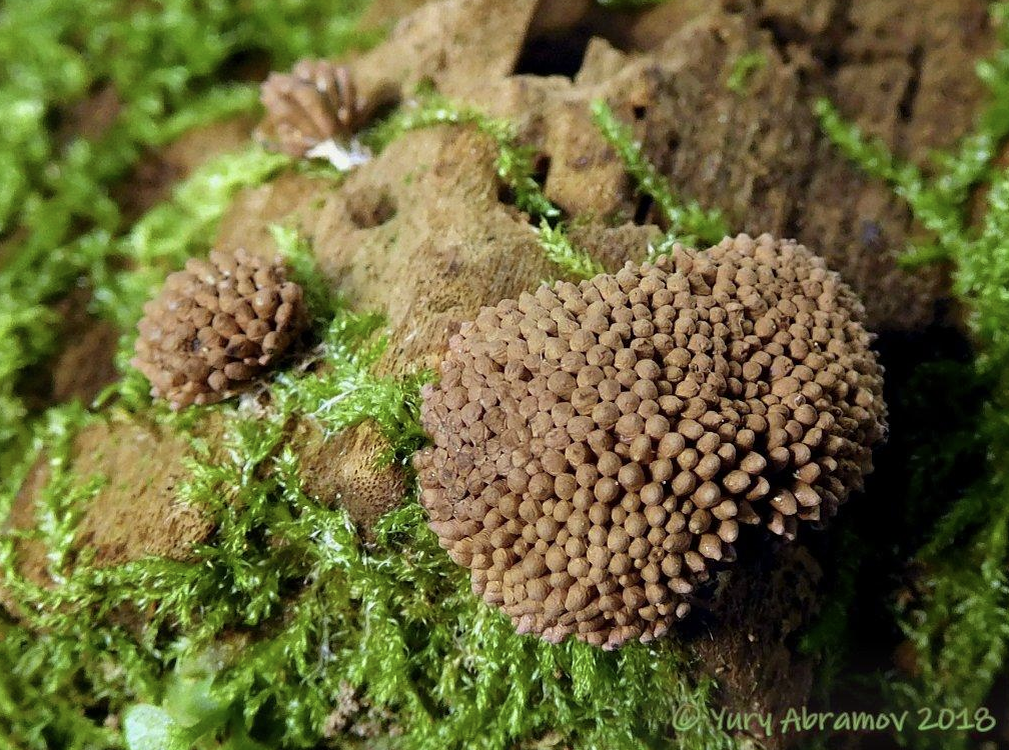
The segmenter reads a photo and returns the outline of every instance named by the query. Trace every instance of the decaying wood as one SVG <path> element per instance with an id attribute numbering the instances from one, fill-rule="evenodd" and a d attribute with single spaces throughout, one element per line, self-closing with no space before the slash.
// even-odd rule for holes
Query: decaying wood
<path id="1" fill-rule="evenodd" d="M 387 42 L 352 61 L 367 115 L 408 100 L 420 83 L 517 123 L 523 140 L 536 146 L 544 156 L 546 193 L 569 215 L 585 221 L 572 233 L 578 243 L 612 269 L 641 256 L 656 233 L 654 209 L 638 200 L 619 160 L 592 125 L 588 105 L 601 97 L 629 124 L 679 193 L 725 211 L 733 230 L 795 237 L 820 253 L 862 294 L 876 330 L 913 331 L 929 323 L 943 288 L 938 272 L 909 274 L 896 268 L 895 257 L 916 228 L 889 189 L 862 176 L 839 157 L 820 134 L 809 104 L 820 93 L 836 99 L 846 115 L 909 157 L 920 158 L 931 147 L 946 145 L 965 131 L 982 94 L 971 69 L 991 44 L 981 0 L 768 0 L 753 8 L 747 3 L 674 2 L 633 14 L 606 15 L 591 3 L 473 0 L 445 0 L 425 5 L 398 23 Z M 217 246 L 271 249 L 270 224 L 294 224 L 308 238 L 327 277 L 355 309 L 385 311 L 392 343 L 378 368 L 393 375 L 436 365 L 450 335 L 481 306 L 532 288 L 552 274 L 528 218 L 506 202 L 495 170 L 495 144 L 470 128 L 441 127 L 406 134 L 340 184 L 293 172 L 238 197 L 220 230 Z M 801 546 L 774 551 L 769 561 L 743 560 L 725 580 L 700 633 L 686 635 L 686 646 L 721 683 L 725 705 L 748 710 L 772 710 L 802 703 L 810 686 L 810 665 L 785 643 L 815 609 L 819 565 Z M 80 471 L 129 472 L 102 490 L 85 516 L 81 542 L 96 546 L 101 564 L 150 554 L 184 557 L 191 543 L 205 541 L 213 528 L 173 498 L 184 451 L 178 439 L 130 422 L 112 421 L 87 431 L 77 440 Z M 374 459 L 384 447 L 375 429 L 365 424 L 328 440 L 307 420 L 291 429 L 308 490 L 325 502 L 343 502 L 364 526 L 401 499 L 406 481 L 393 468 L 377 472 Z M 522 57 L 537 38 L 563 35 L 588 42 L 575 76 L 560 75 L 565 66 Z M 757 50 L 767 59 L 739 93 L 725 85 L 737 57 Z M 30 525 L 41 468 L 20 495 L 14 521 Z M 29 567 L 39 574 L 37 551 L 26 550 Z"/>

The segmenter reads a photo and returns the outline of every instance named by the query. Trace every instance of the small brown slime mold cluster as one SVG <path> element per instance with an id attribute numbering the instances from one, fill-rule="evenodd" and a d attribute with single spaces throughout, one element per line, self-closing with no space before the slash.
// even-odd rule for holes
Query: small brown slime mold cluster
<path id="1" fill-rule="evenodd" d="M 355 90 L 349 68 L 324 60 L 303 60 L 297 63 L 290 74 L 271 73 L 261 87 L 261 100 L 267 112 L 262 129 L 267 140 L 275 140 L 280 150 L 299 159 L 319 143 L 334 138 L 349 138 L 357 125 L 358 105 Z"/>
<path id="2" fill-rule="evenodd" d="M 556 642 L 570 635 L 607 648 L 660 636 L 689 612 L 691 594 L 716 561 L 732 561 L 740 524 L 761 524 L 790 539 L 801 522 L 824 522 L 871 471 L 871 446 L 886 434 L 881 372 L 861 322 L 862 305 L 823 260 L 795 242 L 739 235 L 703 252 L 676 245 L 671 256 L 577 284 L 564 282 L 485 308 L 452 339 L 439 384 L 424 391 L 423 422 L 435 442 L 414 458 L 430 523 L 454 561 L 471 569 L 473 590 L 508 613 L 519 630 Z"/>
<path id="3" fill-rule="evenodd" d="M 159 296 L 145 304 L 132 364 L 151 381 L 151 396 L 167 399 L 173 409 L 221 401 L 248 387 L 278 358 L 307 326 L 308 319 L 301 286 L 286 280 L 285 269 L 280 261 L 271 262 L 241 249 L 234 253 L 212 251 L 208 260 L 189 259 L 184 270 L 169 275 Z"/>

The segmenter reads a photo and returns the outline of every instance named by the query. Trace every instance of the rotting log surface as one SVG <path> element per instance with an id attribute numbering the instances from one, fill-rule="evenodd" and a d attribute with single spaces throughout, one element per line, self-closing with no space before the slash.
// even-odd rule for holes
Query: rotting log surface
<path id="1" fill-rule="evenodd" d="M 572 233 L 581 246 L 614 271 L 627 259 L 639 259 L 655 232 L 651 207 L 637 199 L 621 164 L 590 121 L 588 103 L 602 97 L 629 123 L 679 193 L 725 211 L 733 230 L 795 237 L 826 257 L 864 297 L 872 327 L 882 331 L 918 331 L 933 319 L 944 281 L 936 271 L 912 275 L 897 269 L 894 258 L 916 229 L 888 188 L 858 175 L 821 137 L 809 103 L 820 94 L 833 98 L 845 114 L 905 156 L 921 159 L 929 149 L 948 145 L 965 132 L 982 95 L 972 65 L 992 44 L 980 0 L 767 0 L 756 7 L 733 1 L 731 12 L 705 0 L 670 3 L 635 14 L 605 14 L 588 3 L 470 0 L 429 3 L 399 22 L 387 41 L 353 62 L 360 87 L 373 112 L 406 100 L 420 83 L 517 123 L 524 139 L 544 154 L 546 194 L 569 215 L 589 220 Z M 436 364 L 451 333 L 482 306 L 532 288 L 552 273 L 526 217 L 502 200 L 492 141 L 468 128 L 442 127 L 406 134 L 340 184 L 292 173 L 240 196 L 220 229 L 218 247 L 270 248 L 269 224 L 294 223 L 310 239 L 325 274 L 356 309 L 385 311 L 392 333 L 380 370 L 397 374 Z M 683 639 L 702 667 L 720 680 L 724 704 L 735 709 L 773 711 L 805 702 L 813 666 L 785 644 L 815 611 L 821 563 L 797 545 L 742 552 L 734 573 L 720 576 L 718 596 Z M 94 546 L 99 564 L 112 564 L 151 553 L 183 558 L 192 543 L 206 540 L 213 530 L 196 509 L 179 506 L 172 494 L 186 453 L 179 439 L 143 424 L 119 420 L 93 427 L 77 438 L 77 470 L 120 477 L 102 489 L 83 518 L 80 543 Z M 364 527 L 403 497 L 405 480 L 394 471 L 374 469 L 383 443 L 368 424 L 326 441 L 309 421 L 290 428 L 308 490 L 326 502 L 342 501 Z M 766 61 L 737 92 L 725 85 L 739 56 L 758 50 Z M 31 524 L 34 496 L 45 477 L 41 464 L 23 487 L 12 520 Z M 40 550 L 25 548 L 26 572 L 41 577 Z M 563 60 L 543 51 L 565 49 Z"/>

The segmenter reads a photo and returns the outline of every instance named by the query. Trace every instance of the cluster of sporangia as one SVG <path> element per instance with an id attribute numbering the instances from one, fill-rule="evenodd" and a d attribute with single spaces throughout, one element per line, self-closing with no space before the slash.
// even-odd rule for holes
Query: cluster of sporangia
<path id="1" fill-rule="evenodd" d="M 333 138 L 349 138 L 358 123 L 358 104 L 354 85 L 348 68 L 325 60 L 302 60 L 296 64 L 290 74 L 271 73 L 261 87 L 261 101 L 267 112 L 261 129 L 267 140 L 274 140 L 278 148 L 292 157 L 300 158 L 318 144 Z"/>
<path id="2" fill-rule="evenodd" d="M 159 296 L 145 304 L 132 364 L 151 381 L 151 396 L 167 399 L 173 409 L 221 401 L 250 386 L 289 346 L 308 325 L 308 317 L 301 286 L 287 280 L 282 262 L 270 261 L 241 249 L 234 253 L 211 251 L 208 260 L 190 259 L 183 270 L 169 275 Z"/>
<path id="3" fill-rule="evenodd" d="M 741 235 L 702 252 L 677 246 L 671 256 L 577 284 L 563 282 L 484 309 L 451 340 L 438 385 L 424 391 L 423 421 L 435 444 L 416 455 L 424 505 L 443 546 L 457 563 L 471 568 L 473 589 L 510 616 L 520 632 L 535 632 L 553 643 L 571 635 L 610 649 L 631 639 L 652 640 L 689 612 L 689 597 L 715 561 L 732 561 L 740 524 L 764 523 L 775 533 L 792 538 L 800 521 L 823 522 L 871 470 L 871 446 L 886 434 L 881 372 L 861 322 L 862 305 L 820 258 L 793 242 Z"/>

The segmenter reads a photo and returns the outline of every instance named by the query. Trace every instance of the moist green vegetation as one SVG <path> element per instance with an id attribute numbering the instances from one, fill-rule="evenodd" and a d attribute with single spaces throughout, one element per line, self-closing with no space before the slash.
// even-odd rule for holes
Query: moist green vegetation
<path id="1" fill-rule="evenodd" d="M 551 225 L 546 219 L 542 219 L 539 229 L 539 240 L 548 259 L 565 269 L 573 276 L 580 279 L 588 279 L 606 271 L 599 262 L 586 253 L 576 249 L 567 233 L 563 224 Z"/>
<path id="2" fill-rule="evenodd" d="M 11 429 L 0 515 L 6 517 L 29 467 L 43 459 L 48 471 L 45 488 L 36 495 L 36 525 L 0 540 L 0 587 L 17 606 L 18 622 L 0 620 L 0 738 L 9 746 L 32 748 L 314 747 L 329 738 L 337 745 L 346 719 L 404 748 L 510 747 L 518 743 L 570 743 L 577 747 L 642 748 L 665 743 L 672 709 L 684 703 L 705 706 L 715 684 L 690 681 L 685 657 L 672 641 L 606 653 L 577 642 L 556 646 L 516 634 L 506 618 L 471 594 L 467 575 L 439 548 L 412 491 L 400 508 L 381 518 L 367 542 L 342 508 L 325 507 L 305 494 L 289 438 L 293 424 L 309 419 L 329 434 L 370 419 L 391 445 L 387 460 L 403 464 L 425 438 L 418 422 L 419 389 L 430 373 L 395 378 L 375 376 L 370 369 L 385 347 L 381 314 L 350 311 L 316 270 L 308 244 L 290 228 L 274 226 L 273 237 L 308 294 L 317 344 L 298 366 L 277 374 L 257 400 L 190 409 L 178 415 L 149 400 L 146 381 L 127 365 L 142 304 L 168 273 L 205 250 L 234 192 L 268 180 L 289 162 L 255 148 L 208 163 L 130 228 L 84 229 L 52 264 L 42 261 L 47 283 L 35 286 L 19 252 L 2 276 L 15 309 L 33 313 L 4 321 L 26 344 L 5 361 L 5 387 L 20 368 L 43 360 L 54 341 L 31 350 L 45 304 L 81 276 L 93 290 L 93 308 L 124 331 L 118 358 L 124 377 L 101 396 L 97 413 L 75 404 L 53 407 L 27 421 L 12 385 L 3 424 Z M 203 509 L 214 522 L 215 534 L 186 561 L 147 558 L 109 567 L 94 566 L 89 548 L 75 545 L 76 523 L 106 478 L 74 474 L 71 457 L 74 434 L 96 420 L 151 419 L 189 439 L 188 476 L 177 489 L 177 500 Z M 533 176 L 531 152 L 518 146 L 511 124 L 440 103 L 400 113 L 372 134 L 377 147 L 407 129 L 444 124 L 471 125 L 492 136 L 499 147 L 499 172 L 518 204 L 543 222 L 543 248 L 563 272 L 579 277 L 595 274 L 599 264 L 572 246 Z M 706 715 L 676 739 L 676 747 L 713 748 L 733 746 Z M 45 545 L 49 587 L 21 576 L 19 563 L 29 543 Z M 192 428 L 214 410 L 224 427 L 212 446 Z M 340 709 L 347 701 L 359 709 L 343 716 Z"/>
<path id="3" fill-rule="evenodd" d="M 244 61 L 262 58 L 280 69 L 307 54 L 330 54 L 374 40 L 376 34 L 355 32 L 355 20 L 367 0 L 252 0 L 242 3 L 177 0 L 148 4 L 114 0 L 8 0 L 0 9 L 0 188 L 0 338 L 5 342 L 0 354 L 0 474 L 7 476 L 30 438 L 27 407 L 20 394 L 20 375 L 50 354 L 58 342 L 59 320 L 48 304 L 114 257 L 114 239 L 128 227 L 111 191 L 148 149 L 170 142 L 192 126 L 256 108 L 256 86 L 235 79 Z M 92 129 L 86 102 L 97 95 L 106 102 L 107 127 L 88 135 Z"/>
<path id="4" fill-rule="evenodd" d="M 166 142 L 191 125 L 255 106 L 250 86 L 216 84 L 239 55 L 265 43 L 277 67 L 312 51 L 331 54 L 345 45 L 358 2 L 250 2 L 241 6 L 180 2 L 127 17 L 120 2 L 14 1 L 0 10 L 0 100 L 14 125 L 0 133 L 0 213 L 8 258 L 0 277 L 0 381 L 0 516 L 6 516 L 29 466 L 44 459 L 49 477 L 36 502 L 36 526 L 0 541 L 0 583 L 22 619 L 0 621 L 0 741 L 18 748 L 267 748 L 340 744 L 346 702 L 353 725 L 405 748 L 510 747 L 516 744 L 619 748 L 662 747 L 676 705 L 706 705 L 715 684 L 687 680 L 691 667 L 673 640 L 606 653 L 572 641 L 556 647 L 518 634 L 501 614 L 471 595 L 467 575 L 440 550 L 412 493 L 364 539 L 341 508 L 324 506 L 304 493 L 296 454 L 286 445 L 294 423 L 310 419 L 329 435 L 369 419 L 390 442 L 388 460 L 403 464 L 424 438 L 417 419 L 419 389 L 429 372 L 394 379 L 370 371 L 385 347 L 380 313 L 349 310 L 316 271 L 310 247 L 290 228 L 274 227 L 274 238 L 309 295 L 317 345 L 302 363 L 276 375 L 258 399 L 172 414 L 146 396 L 147 383 L 127 365 L 135 324 L 151 291 L 188 257 L 204 253 L 232 195 L 290 166 L 286 159 L 255 149 L 214 160 L 177 188 L 171 199 L 128 227 L 110 195 L 144 149 Z M 826 102 L 819 105 L 824 128 L 849 156 L 896 187 L 932 238 L 908 253 L 908 263 L 942 259 L 953 264 L 955 292 L 967 305 L 979 353 L 975 364 L 931 364 L 919 382 L 957 383 L 956 388 L 915 391 L 919 408 L 959 410 L 957 397 L 969 389 L 985 397 L 980 423 L 922 446 L 909 465 L 907 496 L 920 500 L 919 519 L 942 517 L 919 553 L 925 571 L 921 596 L 901 618 L 924 669 L 920 679 L 897 686 L 902 701 L 974 708 L 986 697 L 1008 643 L 1009 427 L 1009 307 L 1003 290 L 1009 285 L 1009 175 L 990 168 L 1009 121 L 1009 54 L 1002 51 L 980 69 L 996 101 L 957 153 L 939 157 L 932 174 L 900 162 L 847 127 Z M 151 558 L 99 569 L 74 542 L 77 519 L 106 478 L 74 474 L 70 458 L 74 434 L 89 423 L 99 419 L 152 419 L 191 440 L 189 471 L 177 499 L 204 509 L 215 523 L 215 535 L 185 563 Z M 121 329 L 123 379 L 104 394 L 100 412 L 69 403 L 32 415 L 19 395 L 18 373 L 45 360 L 57 342 L 49 304 L 80 279 L 93 290 L 93 308 Z M 498 145 L 498 172 L 514 203 L 541 224 L 540 243 L 560 272 L 580 279 L 596 273 L 599 263 L 573 245 L 536 179 L 533 153 L 520 145 L 513 124 L 427 95 L 368 134 L 376 150 L 410 129 L 443 125 L 476 127 Z M 665 252 L 675 242 L 715 242 L 727 231 L 721 216 L 678 199 L 613 112 L 597 102 L 595 119 L 642 194 L 652 198 L 669 230 L 653 253 Z M 108 133 L 97 139 L 57 138 L 52 122 L 88 93 L 111 83 L 123 104 Z M 674 741 L 685 748 L 732 747 L 705 713 Z M 40 587 L 17 573 L 26 543 L 43 543 L 52 587 Z M 979 455 L 986 458 L 977 482 L 954 498 L 933 490 Z M 845 608 L 837 606 L 829 625 L 809 638 L 818 651 L 839 642 Z M 224 423 L 222 437 L 210 446 L 191 428 L 210 410 Z M 969 222 L 967 197 L 980 183 L 990 183 L 986 217 Z"/>
<path id="5" fill-rule="evenodd" d="M 690 246 L 716 243 L 729 233 L 728 225 L 717 210 L 706 211 L 694 200 L 683 202 L 673 192 L 668 182 L 644 154 L 640 143 L 634 139 L 630 126 L 620 121 L 604 101 L 598 100 L 592 103 L 592 113 L 594 121 L 601 131 L 604 137 L 617 152 L 637 186 L 639 192 L 650 197 L 658 208 L 667 225 L 666 237 L 661 241 L 659 249 L 653 249 L 653 255 L 663 252 L 677 242 Z"/>
<path id="6" fill-rule="evenodd" d="M 732 91 L 741 95 L 745 94 L 751 79 L 754 74 L 766 67 L 768 60 L 765 52 L 758 50 L 743 54 L 735 59 L 725 85 Z"/>
<path id="7" fill-rule="evenodd" d="M 1009 295 L 1009 171 L 992 164 L 1009 130 L 1009 2 L 993 3 L 992 16 L 1000 34 L 1001 48 L 977 70 L 991 91 L 992 103 L 981 115 L 976 130 L 951 152 L 937 155 L 928 170 L 896 158 L 882 143 L 864 137 L 825 100 L 817 104 L 822 127 L 838 148 L 869 174 L 888 182 L 907 203 L 923 230 L 921 239 L 902 256 L 908 266 L 942 261 L 952 269 L 952 290 L 963 306 L 977 356 L 970 362 L 930 362 L 913 375 L 903 408 L 945 416 L 939 420 L 950 432 L 938 438 L 924 434 L 909 458 L 906 479 L 907 514 L 923 538 L 915 556 L 917 573 L 912 596 L 898 611 L 901 627 L 912 645 L 920 674 L 890 686 L 891 695 L 909 707 L 946 707 L 974 718 L 1003 668 L 1009 645 Z M 964 746 L 967 735 L 943 733 L 914 737 L 920 746 Z M 978 191 L 985 193 L 983 216 L 971 198 Z M 976 414 L 963 415 L 965 404 L 980 401 Z"/>

